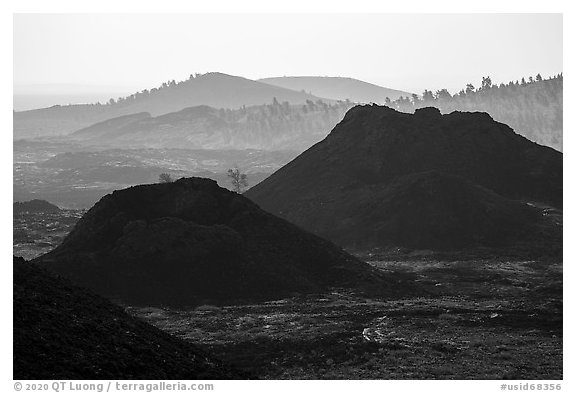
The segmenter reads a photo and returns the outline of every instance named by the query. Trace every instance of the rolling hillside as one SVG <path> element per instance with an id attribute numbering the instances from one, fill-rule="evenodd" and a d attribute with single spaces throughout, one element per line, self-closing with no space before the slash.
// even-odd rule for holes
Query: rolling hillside
<path id="1" fill-rule="evenodd" d="M 307 100 L 317 101 L 318 97 L 309 94 L 235 76 L 215 72 L 194 77 L 178 83 L 174 81 L 164 83 L 161 87 L 141 91 L 130 96 L 112 100 L 105 104 L 92 104 L 60 106 L 13 113 L 15 139 L 38 136 L 63 135 L 105 120 L 121 116 L 147 112 L 154 116 L 179 111 L 185 108 L 202 105 L 218 108 L 238 109 L 244 106 L 260 105 L 272 102 L 275 97 L 277 101 L 295 104 L 305 104 Z"/>
<path id="2" fill-rule="evenodd" d="M 294 76 L 289 77 L 263 78 L 258 81 L 272 85 L 299 91 L 304 91 L 317 96 L 338 100 L 344 100 L 348 99 L 353 102 L 360 103 L 378 103 L 383 104 L 388 96 L 391 100 L 397 100 L 400 96 L 409 97 L 412 93 L 383 87 L 356 79 L 341 77 Z"/>
<path id="3" fill-rule="evenodd" d="M 66 140 L 77 142 L 88 147 L 131 148 L 177 148 L 200 149 L 243 149 L 303 151 L 326 136 L 327 132 L 339 122 L 350 107 L 349 103 L 341 102 L 332 104 L 319 101 L 315 102 L 309 101 L 303 105 L 291 105 L 286 102 L 273 101 L 273 103 L 234 110 L 217 109 L 206 106 L 191 107 L 180 111 L 155 117 L 151 117 L 148 113 L 129 115 L 107 120 L 77 131 L 68 136 Z"/>

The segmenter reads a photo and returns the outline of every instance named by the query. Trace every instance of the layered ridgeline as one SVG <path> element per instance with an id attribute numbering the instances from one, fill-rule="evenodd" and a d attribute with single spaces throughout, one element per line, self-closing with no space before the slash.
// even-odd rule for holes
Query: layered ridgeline
<path id="1" fill-rule="evenodd" d="M 19 258 L 13 258 L 13 379 L 195 379 L 235 379 L 247 377 L 225 366 L 191 344 L 171 336 L 127 314 L 119 307 L 96 295 Z"/>
<path id="2" fill-rule="evenodd" d="M 294 77 L 283 77 L 265 78 L 258 80 L 261 82 L 298 91 L 304 91 L 317 96 L 335 100 L 348 100 L 358 103 L 378 103 L 383 104 L 387 98 L 391 100 L 395 100 L 401 97 L 409 97 L 411 93 L 399 90 L 391 89 L 352 78 L 338 77 L 302 76 Z"/>
<path id="3" fill-rule="evenodd" d="M 412 112 L 418 108 L 434 106 L 440 109 L 444 113 L 449 113 L 456 110 L 463 111 L 480 111 L 489 113 L 495 120 L 507 124 L 520 134 L 537 143 L 552 147 L 562 152 L 563 130 L 563 76 L 561 74 L 544 80 L 539 74 L 534 78 L 530 77 L 527 82 L 523 77 L 521 82 L 510 82 L 506 84 L 493 84 L 489 77 L 483 78 L 481 87 L 476 88 L 471 84 L 456 94 L 452 95 L 445 89 L 434 92 L 426 90 L 421 97 L 413 95 L 410 100 L 407 96 L 387 103 L 390 107 L 403 111 Z"/>
<path id="4" fill-rule="evenodd" d="M 117 148 L 177 148 L 200 149 L 247 149 L 270 150 L 290 150 L 300 152 L 324 138 L 329 130 L 337 124 L 352 105 L 346 102 L 328 103 L 318 100 L 314 102 L 310 100 L 301 105 L 291 105 L 286 101 L 282 103 L 274 99 L 268 104 L 242 108 L 234 110 L 217 109 L 206 106 L 192 107 L 176 112 L 154 117 L 147 113 L 141 113 L 123 116 L 107 120 L 77 131 L 67 137 L 67 140 L 73 141 L 85 146 Z"/>
<path id="5" fill-rule="evenodd" d="M 270 103 L 275 98 L 280 102 L 287 102 L 293 104 L 305 104 L 307 99 L 316 102 L 319 98 L 306 93 L 270 85 L 240 77 L 217 73 L 206 73 L 178 83 L 174 81 L 163 84 L 160 88 L 146 89 L 127 97 L 123 97 L 116 100 L 112 99 L 107 104 L 84 104 L 59 106 L 13 113 L 15 139 L 38 136 L 64 135 L 99 122 L 116 117 L 144 112 L 157 116 L 194 106 L 205 105 L 217 108 L 225 108 L 236 109 L 244 106 L 260 105 Z"/>
<path id="6" fill-rule="evenodd" d="M 383 293 L 393 293 L 397 288 L 368 265 L 356 259 L 330 243 L 264 211 L 243 196 L 219 187 L 214 181 L 200 178 L 183 178 L 173 183 L 136 186 L 107 195 L 86 213 L 59 247 L 36 260 L 48 268 L 104 295 L 133 303 L 186 305 L 209 303 L 224 303 L 260 299 L 273 299 L 297 293 L 321 292 L 331 287 L 341 287 L 361 289 L 374 285 Z"/>
<path id="7" fill-rule="evenodd" d="M 505 124 L 495 122 L 488 114 L 455 112 L 444 116 L 435 108 L 418 109 L 414 114 L 402 113 L 390 108 L 372 105 L 354 107 L 323 141 L 312 147 L 245 194 L 263 208 L 316 234 L 331 240 L 344 247 L 368 248 L 394 246 L 440 249 L 484 246 L 499 247 L 530 240 L 539 230 L 541 212 L 525 202 L 534 202 L 562 208 L 562 154 L 552 149 L 538 145 L 517 134 Z"/>

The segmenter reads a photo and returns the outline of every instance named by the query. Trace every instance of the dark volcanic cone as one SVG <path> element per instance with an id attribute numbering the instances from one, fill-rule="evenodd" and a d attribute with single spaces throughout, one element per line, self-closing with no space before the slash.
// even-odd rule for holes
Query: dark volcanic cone
<path id="1" fill-rule="evenodd" d="M 376 271 L 330 243 L 262 210 L 252 202 L 240 195 L 221 188 L 211 179 L 189 178 L 170 183 L 138 186 L 115 192 L 102 198 L 81 220 L 60 246 L 37 260 L 48 268 L 107 296 L 140 303 L 167 303 L 185 305 L 207 302 L 232 302 L 253 299 L 272 299 L 296 293 L 320 292 L 334 286 L 359 289 L 375 284 L 385 291 L 394 291 Z"/>
<path id="2" fill-rule="evenodd" d="M 525 202 L 533 202 L 562 208 L 562 154 L 552 149 L 538 145 L 515 133 L 506 125 L 494 121 L 488 114 L 455 112 L 444 116 L 435 108 L 423 108 L 412 114 L 398 112 L 387 107 L 372 105 L 352 108 L 326 139 L 312 147 L 268 178 L 248 191 L 245 195 L 265 209 L 310 231 L 346 247 L 378 247 L 394 245 L 416 248 L 444 249 L 482 246 L 503 247 L 531 236 L 531 225 L 539 222 L 541 215 L 536 209 L 527 206 Z"/>

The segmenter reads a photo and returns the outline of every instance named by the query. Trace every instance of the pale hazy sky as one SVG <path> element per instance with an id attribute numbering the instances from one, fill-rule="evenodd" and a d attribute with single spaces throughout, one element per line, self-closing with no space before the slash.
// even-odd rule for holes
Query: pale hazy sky
<path id="1" fill-rule="evenodd" d="M 254 79 L 273 76 L 298 75 L 347 76 L 390 87 L 420 93 L 425 88 L 435 90 L 446 86 L 453 94 L 469 82 L 479 85 L 482 76 L 490 75 L 494 82 L 513 80 L 539 73 L 546 76 L 562 72 L 562 14 L 234 14 L 80 14 L 17 14 L 14 18 L 14 88 L 21 92 L 29 84 L 55 84 L 78 85 L 91 92 L 150 88 L 172 79 L 181 80 L 196 72 L 217 71 Z"/>

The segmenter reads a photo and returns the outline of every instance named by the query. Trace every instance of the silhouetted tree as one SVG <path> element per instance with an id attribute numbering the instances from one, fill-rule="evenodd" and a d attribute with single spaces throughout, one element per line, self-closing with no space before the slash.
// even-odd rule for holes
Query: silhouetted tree
<path id="1" fill-rule="evenodd" d="M 491 88 L 492 86 L 492 82 L 490 77 L 488 76 L 482 78 L 482 90 L 486 90 Z"/>
<path id="2" fill-rule="evenodd" d="M 170 183 L 174 181 L 170 174 L 166 173 L 161 173 L 159 176 L 159 183 Z"/>
<path id="3" fill-rule="evenodd" d="M 443 100 L 452 98 L 452 97 L 448 91 L 447 89 L 441 89 L 436 92 L 435 99 L 438 100 Z"/>
<path id="4" fill-rule="evenodd" d="M 423 93 L 422 96 L 422 100 L 424 104 L 428 104 L 434 101 L 434 97 L 433 92 L 426 89 Z"/>
<path id="5" fill-rule="evenodd" d="M 241 193 L 243 187 L 248 186 L 247 175 L 242 173 L 238 167 L 235 167 L 227 170 L 227 175 L 230 179 L 234 192 Z"/>

